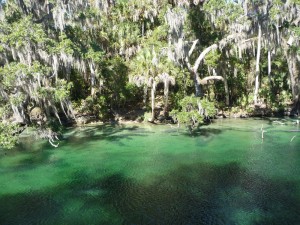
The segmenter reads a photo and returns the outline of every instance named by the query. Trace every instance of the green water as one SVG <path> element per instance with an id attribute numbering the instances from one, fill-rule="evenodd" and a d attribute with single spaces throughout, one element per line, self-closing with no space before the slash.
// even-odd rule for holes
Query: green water
<path id="1" fill-rule="evenodd" d="M 300 135 L 299 128 L 289 120 L 286 125 L 275 125 L 269 120 L 253 119 L 241 120 L 227 119 L 217 121 L 213 124 L 202 128 L 200 132 L 191 136 L 171 126 L 137 125 L 108 125 L 71 129 L 66 132 L 58 148 L 53 148 L 46 142 L 37 142 L 29 137 L 25 138 L 18 148 L 12 151 L 0 151 L 0 225 L 45 224 L 49 225 L 102 224 L 129 224 L 133 225 L 142 224 L 169 225 L 181 224 L 186 225 L 196 224 L 205 225 L 263 225 L 268 224 L 277 225 L 300 225 Z M 262 141 L 261 134 L 261 124 L 266 132 Z"/>

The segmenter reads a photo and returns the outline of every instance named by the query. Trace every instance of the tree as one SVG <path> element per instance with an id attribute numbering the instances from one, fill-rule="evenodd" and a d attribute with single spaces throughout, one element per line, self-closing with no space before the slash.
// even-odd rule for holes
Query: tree
<path id="1" fill-rule="evenodd" d="M 135 60 L 131 65 L 133 66 L 132 69 L 132 76 L 131 81 L 137 85 L 140 86 L 144 86 L 145 90 L 145 99 L 147 95 L 147 87 L 151 87 L 151 106 L 152 112 L 151 117 L 148 122 L 154 122 L 155 116 L 155 101 L 156 87 L 159 81 L 158 74 L 159 76 L 159 62 L 155 51 L 153 47 L 152 50 L 148 48 L 138 54 Z"/>
<path id="2" fill-rule="evenodd" d="M 168 104 L 169 90 L 169 86 L 170 84 L 174 86 L 175 84 L 175 78 L 171 76 L 167 73 L 163 73 L 158 75 L 159 80 L 164 83 L 164 104 L 163 115 L 166 116 L 168 108 Z"/>
<path id="3" fill-rule="evenodd" d="M 299 68 L 300 56 L 299 49 L 300 31 L 299 0 L 228 1 L 224 0 L 194 1 L 181 0 L 171 1 L 134 0 L 122 1 L 106 0 L 70 1 L 19 1 L 7 0 L 0 2 L 0 110 L 2 122 L 8 121 L 37 127 L 40 136 L 49 140 L 50 144 L 57 146 L 54 142 L 57 132 L 53 123 L 73 122 L 76 116 L 92 116 L 102 120 L 107 120 L 113 117 L 117 109 L 134 99 L 137 108 L 142 105 L 140 94 L 144 90 L 144 106 L 147 106 L 148 91 L 151 90 L 151 123 L 155 120 L 157 93 L 161 95 L 163 86 L 163 113 L 166 117 L 171 109 L 187 115 L 187 121 L 201 121 L 206 115 L 199 112 L 199 101 L 204 109 L 207 100 L 216 101 L 217 106 L 261 107 L 266 102 L 271 109 L 287 106 L 292 99 L 295 112 L 300 106 Z M 199 98 L 185 98 L 193 93 Z M 206 91 L 208 95 L 203 101 L 203 96 Z M 39 111 L 40 117 L 32 116 Z M 13 131 L 10 136 L 18 136 Z"/>
<path id="4" fill-rule="evenodd" d="M 6 123 L 4 122 L 0 122 L 0 147 L 4 148 L 5 149 L 10 149 L 14 147 L 18 140 L 17 136 L 17 132 L 16 134 L 18 128 L 17 124 Z"/>
<path id="5" fill-rule="evenodd" d="M 204 121 L 206 119 L 208 119 L 215 114 L 215 110 L 214 103 L 209 101 L 206 99 L 201 99 L 198 97 L 192 96 L 188 96 L 184 98 L 180 101 L 181 110 L 172 110 L 171 115 L 177 120 L 178 124 L 183 124 L 187 126 L 190 131 L 191 132 L 198 128 Z"/>

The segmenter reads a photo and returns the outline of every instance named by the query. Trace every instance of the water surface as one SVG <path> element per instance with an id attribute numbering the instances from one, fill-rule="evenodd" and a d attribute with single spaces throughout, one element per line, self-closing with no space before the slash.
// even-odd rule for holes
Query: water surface
<path id="1" fill-rule="evenodd" d="M 204 127 L 197 133 L 190 135 L 173 126 L 133 125 L 106 125 L 72 129 L 67 131 L 58 148 L 53 148 L 46 142 L 36 141 L 27 136 L 14 151 L 0 151 L 0 225 L 47 224 L 57 224 L 71 225 L 80 224 L 116 224 L 129 225 L 146 224 L 165 225 L 188 224 L 213 225 L 295 225 L 300 224 L 300 136 L 299 127 L 287 119 L 284 125 L 275 124 L 271 120 L 253 119 L 242 120 L 224 119 Z M 262 140 L 262 129 L 266 131 Z"/>

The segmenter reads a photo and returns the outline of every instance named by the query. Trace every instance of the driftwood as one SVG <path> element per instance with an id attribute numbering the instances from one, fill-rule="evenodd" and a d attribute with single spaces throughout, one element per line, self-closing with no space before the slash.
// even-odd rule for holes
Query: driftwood
<path id="1" fill-rule="evenodd" d="M 280 121 L 273 121 L 273 123 L 280 124 L 281 125 L 285 125 L 285 123 Z"/>

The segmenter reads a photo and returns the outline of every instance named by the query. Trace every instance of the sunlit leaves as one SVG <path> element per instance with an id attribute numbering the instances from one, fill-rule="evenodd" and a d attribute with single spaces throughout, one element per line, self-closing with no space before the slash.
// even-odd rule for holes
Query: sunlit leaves
<path id="1" fill-rule="evenodd" d="M 220 62 L 221 55 L 220 52 L 216 51 L 212 51 L 208 53 L 205 58 L 205 64 L 211 67 L 215 68 L 217 67 L 219 62 Z"/>
<path id="2" fill-rule="evenodd" d="M 28 16 L 19 21 L 15 22 L 14 23 L 9 25 L 7 24 L 4 30 L 5 35 L 1 35 L 1 41 L 17 48 L 19 48 L 27 44 L 41 44 L 45 42 L 46 38 L 46 36 L 42 27 L 40 24 L 36 24 L 32 22 L 32 17 Z"/>
<path id="3" fill-rule="evenodd" d="M 212 116 L 215 114 L 215 110 L 214 103 L 209 101 L 206 99 L 201 99 L 197 97 L 191 96 L 187 96 L 180 101 L 180 105 L 181 109 L 179 110 L 175 110 L 171 111 L 170 115 L 181 124 L 184 124 L 190 128 L 190 130 L 194 130 L 195 129 L 202 123 L 205 118 Z"/>
<path id="4" fill-rule="evenodd" d="M 69 55 L 73 55 L 75 51 L 78 51 L 78 49 L 70 39 L 63 33 L 59 36 L 59 38 L 58 42 L 52 41 L 52 43 L 53 44 L 49 45 L 48 51 L 53 54 L 57 54 L 64 53 Z"/>
<path id="5" fill-rule="evenodd" d="M 12 149 L 15 145 L 17 143 L 18 139 L 17 135 L 15 134 L 18 128 L 18 126 L 19 125 L 6 122 L 0 122 L 0 147 L 4 148 L 5 149 Z"/>
<path id="6" fill-rule="evenodd" d="M 35 62 L 30 66 L 20 63 L 11 63 L 8 65 L 6 65 L 2 68 L 0 68 L 0 79 L 3 85 L 7 87 L 20 86 L 24 85 L 28 85 L 30 84 L 30 80 L 34 79 L 37 80 L 39 76 L 41 78 L 48 75 L 49 73 L 49 68 L 42 66 L 39 62 Z"/>
<path id="7" fill-rule="evenodd" d="M 244 14 L 243 9 L 240 4 L 235 3 L 231 1 L 221 0 L 212 0 L 208 1 L 205 1 L 203 9 L 210 15 L 214 26 L 219 27 L 223 27 L 223 29 L 227 25 L 242 19 Z"/>

